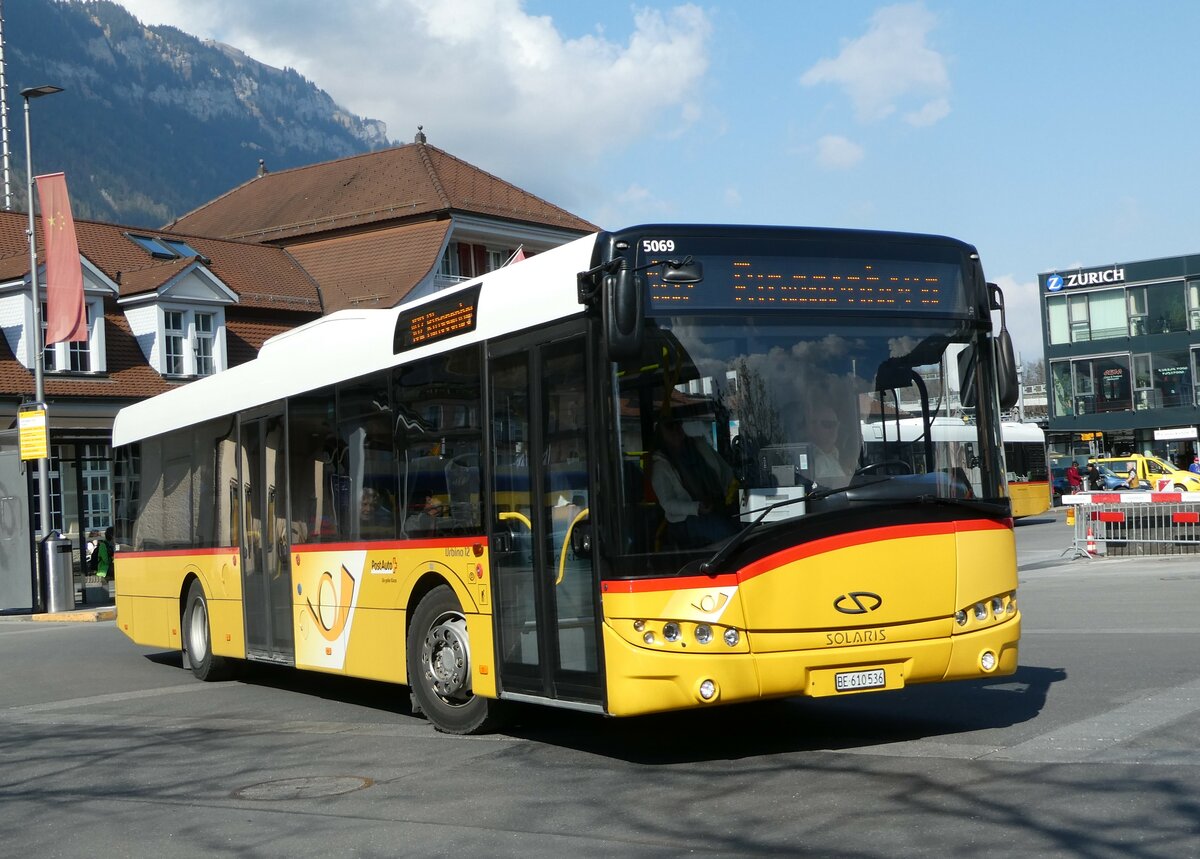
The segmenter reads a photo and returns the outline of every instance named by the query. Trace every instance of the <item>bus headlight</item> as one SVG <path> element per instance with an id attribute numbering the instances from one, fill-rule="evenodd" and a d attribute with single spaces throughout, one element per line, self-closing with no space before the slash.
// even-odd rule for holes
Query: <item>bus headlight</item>
<path id="1" fill-rule="evenodd" d="M 736 647 L 740 640 L 740 635 L 737 629 L 731 628 L 727 628 L 723 634 L 723 638 L 728 647 Z"/>
<path id="2" fill-rule="evenodd" d="M 667 622 L 663 628 L 663 633 L 664 637 L 667 642 L 674 642 L 680 639 L 681 633 L 679 624 L 675 622 Z"/>
<path id="3" fill-rule="evenodd" d="M 713 635 L 712 628 L 706 624 L 698 624 L 695 629 L 695 639 L 699 644 L 706 645 L 712 641 Z"/>
<path id="4" fill-rule="evenodd" d="M 981 654 L 980 661 L 980 665 L 983 671 L 990 672 L 995 669 L 997 662 L 996 655 L 991 651 L 985 651 Z"/>
<path id="5" fill-rule="evenodd" d="M 716 684 L 710 679 L 705 679 L 700 684 L 698 688 L 699 695 L 704 701 L 711 701 L 716 694 Z"/>
<path id="6" fill-rule="evenodd" d="M 988 612 L 987 606 L 981 602 L 974 605 L 974 614 L 976 619 L 980 621 L 986 620 Z"/>
<path id="7" fill-rule="evenodd" d="M 955 620 L 959 626 L 963 626 L 967 623 L 968 617 L 967 612 L 961 609 L 956 611 L 955 616 Z"/>
<path id="8" fill-rule="evenodd" d="M 999 597 L 995 597 L 991 600 L 993 617 L 1000 618 L 1004 613 L 1005 610 L 1003 598 Z"/>

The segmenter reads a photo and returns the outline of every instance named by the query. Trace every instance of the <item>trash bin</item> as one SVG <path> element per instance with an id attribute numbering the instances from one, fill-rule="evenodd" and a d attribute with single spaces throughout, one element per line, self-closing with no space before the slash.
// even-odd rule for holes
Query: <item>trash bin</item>
<path id="1" fill-rule="evenodd" d="M 63 537 L 58 531 L 53 531 L 42 541 L 43 559 L 42 593 L 44 610 L 51 613 L 69 611 L 75 609 L 74 590 L 73 547 L 72 541 Z"/>

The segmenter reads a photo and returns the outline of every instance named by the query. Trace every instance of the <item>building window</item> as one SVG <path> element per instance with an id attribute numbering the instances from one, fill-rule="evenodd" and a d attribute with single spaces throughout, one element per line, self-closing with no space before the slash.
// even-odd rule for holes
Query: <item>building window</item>
<path id="1" fill-rule="evenodd" d="M 195 318 L 195 348 L 196 376 L 203 376 L 212 375 L 215 371 L 214 359 L 215 317 L 210 313 L 196 313 Z"/>
<path id="2" fill-rule="evenodd" d="M 1047 299 L 1047 315 L 1049 327 L 1049 342 L 1053 345 L 1070 343 L 1070 328 L 1067 313 L 1067 297 L 1063 295 L 1051 296 Z"/>
<path id="3" fill-rule="evenodd" d="M 166 310 L 163 314 L 164 336 L 164 375 L 181 375 L 185 374 L 184 346 L 187 332 L 184 323 L 184 311 Z"/>
<path id="4" fill-rule="evenodd" d="M 1053 396 L 1053 415 L 1058 416 L 1070 416 L 1075 415 L 1073 385 L 1071 374 L 1071 362 L 1066 360 L 1052 361 L 1050 366 Z"/>
<path id="5" fill-rule="evenodd" d="M 1146 305 L 1146 287 L 1138 287 L 1127 290 L 1129 322 L 1131 335 L 1140 336 L 1149 333 L 1148 326 L 1148 319 Z"/>
<path id="6" fill-rule="evenodd" d="M 111 450 L 107 444 L 97 443 L 82 444 L 81 473 L 81 485 L 83 504 L 83 527 L 85 531 L 103 531 L 113 525 L 111 505 L 111 470 L 110 466 Z"/>
<path id="7" fill-rule="evenodd" d="M 1088 309 L 1088 297 L 1084 294 L 1067 296 L 1071 338 L 1071 342 L 1084 342 L 1091 339 Z"/>
<path id="8" fill-rule="evenodd" d="M 1133 401 L 1130 374 L 1130 357 L 1126 354 L 1051 362 L 1051 374 L 1053 387 L 1054 411 L 1056 416 L 1083 415 L 1131 410 Z"/>
<path id="9" fill-rule="evenodd" d="M 1191 350 L 1191 360 L 1193 387 L 1193 404 L 1200 408 L 1200 348 L 1196 348 Z"/>
<path id="10" fill-rule="evenodd" d="M 1189 326 L 1192 331 L 1200 331 L 1200 279 L 1188 281 L 1186 286 L 1189 322 Z"/>
<path id="11" fill-rule="evenodd" d="M 161 307 L 160 312 L 161 325 L 160 334 L 161 343 L 160 372 L 165 376 L 208 376 L 226 369 L 223 338 L 224 314 L 223 309 L 207 310 L 198 310 L 179 307 Z"/>
<path id="12" fill-rule="evenodd" d="M 1150 355 L 1151 374 L 1153 390 L 1153 398 L 1152 407 L 1176 407 L 1187 406 L 1192 403 L 1192 376 L 1187 352 L 1155 352 Z"/>
<path id="13" fill-rule="evenodd" d="M 1187 330 L 1187 316 L 1185 312 L 1185 297 L 1181 282 L 1175 282 L 1153 285 L 1146 288 L 1147 303 L 1146 307 L 1150 334 L 1179 332 Z"/>
<path id="14" fill-rule="evenodd" d="M 102 331 L 103 309 L 102 299 L 86 299 L 84 308 L 88 339 L 84 341 L 71 341 L 44 345 L 43 355 L 43 370 L 48 373 L 63 372 L 81 373 L 102 372 L 104 368 Z M 41 303 L 41 315 L 42 341 L 45 344 L 48 327 L 46 302 Z"/>

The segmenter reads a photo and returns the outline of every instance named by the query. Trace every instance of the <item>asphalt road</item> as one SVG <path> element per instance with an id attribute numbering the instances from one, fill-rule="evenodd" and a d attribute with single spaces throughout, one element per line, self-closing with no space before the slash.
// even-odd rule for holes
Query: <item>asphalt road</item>
<path id="1" fill-rule="evenodd" d="M 1020 600 L 1025 620 L 1020 669 L 1014 677 L 835 699 L 797 700 L 627 721 L 533 708 L 507 733 L 473 738 L 444 737 L 408 713 L 404 689 L 263 667 L 236 682 L 202 685 L 181 669 L 179 656 L 135 647 L 109 623 L 61 624 L 0 620 L 0 850 L 12 856 L 517 856 L 706 855 L 1200 857 L 1200 622 L 1200 561 L 1195 558 L 1064 560 L 1071 533 L 1058 515 L 1019 525 Z"/>

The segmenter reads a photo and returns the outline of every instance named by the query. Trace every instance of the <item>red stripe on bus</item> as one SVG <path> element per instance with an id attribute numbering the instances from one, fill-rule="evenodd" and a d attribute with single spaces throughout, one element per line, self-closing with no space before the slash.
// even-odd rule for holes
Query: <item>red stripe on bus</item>
<path id="1" fill-rule="evenodd" d="M 1191 524 L 1200 523 L 1200 512 L 1178 512 L 1172 514 L 1172 522 L 1178 524 Z"/>
<path id="2" fill-rule="evenodd" d="M 955 522 L 924 523 L 916 525 L 891 526 L 828 537 L 790 548 L 752 563 L 738 573 L 619 581 L 604 581 L 602 585 L 603 592 L 624 593 L 641 593 L 694 588 L 729 587 L 792 562 L 862 544 L 917 537 L 940 536 L 956 533 L 995 530 L 1012 530 L 1012 519 L 999 520 L 975 520 Z"/>

